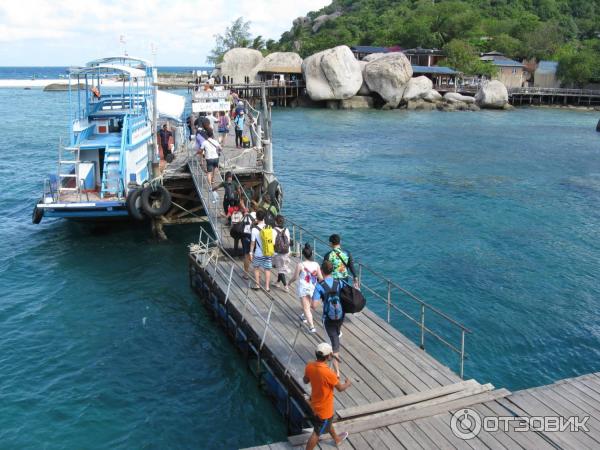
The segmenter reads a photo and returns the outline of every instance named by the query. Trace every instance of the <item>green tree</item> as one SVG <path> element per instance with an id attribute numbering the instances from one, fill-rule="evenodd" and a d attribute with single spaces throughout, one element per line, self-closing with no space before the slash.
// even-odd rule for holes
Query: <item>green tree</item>
<path id="1" fill-rule="evenodd" d="M 244 21 L 242 17 L 239 17 L 227 28 L 223 34 L 218 34 L 214 35 L 215 41 L 215 46 L 207 58 L 207 63 L 218 64 L 223 60 L 223 55 L 230 49 L 238 47 L 246 47 L 249 45 L 251 38 L 249 21 Z"/>
<path id="2" fill-rule="evenodd" d="M 262 50 L 265 46 L 265 42 L 262 36 L 260 35 L 258 36 L 256 36 L 252 41 L 250 48 L 258 50 Z"/>
<path id="3" fill-rule="evenodd" d="M 587 83 L 591 81 L 600 81 L 600 40 L 590 40 L 583 43 L 571 43 L 567 44 L 560 49 L 558 53 L 558 63 L 557 76 L 563 84 L 571 85 L 582 87 Z"/>
<path id="4" fill-rule="evenodd" d="M 475 48 L 468 43 L 462 40 L 455 39 L 448 43 L 444 48 L 447 53 L 447 57 L 446 64 L 451 67 L 467 75 L 484 75 L 491 77 L 496 74 L 497 70 L 495 66 L 481 61 Z"/>

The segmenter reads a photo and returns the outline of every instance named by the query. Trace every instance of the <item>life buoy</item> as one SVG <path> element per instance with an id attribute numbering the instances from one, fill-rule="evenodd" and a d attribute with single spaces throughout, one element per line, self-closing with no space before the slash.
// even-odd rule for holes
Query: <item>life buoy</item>
<path id="1" fill-rule="evenodd" d="M 98 87 L 95 86 L 91 88 L 91 92 L 93 93 L 96 98 L 100 98 L 101 95 L 99 90 Z"/>
<path id="2" fill-rule="evenodd" d="M 172 204 L 171 196 L 168 190 L 161 185 L 154 186 L 148 186 L 143 189 L 141 193 L 141 204 L 144 211 L 148 216 L 157 217 L 163 215 L 169 210 Z M 158 206 L 153 206 L 158 202 Z"/>
<path id="3" fill-rule="evenodd" d="M 36 205 L 35 205 L 33 210 L 32 217 L 32 223 L 35 224 L 39 224 L 41 221 L 44 215 L 44 210 Z"/>
<path id="4" fill-rule="evenodd" d="M 128 194 L 126 200 L 126 206 L 129 216 L 133 219 L 138 221 L 142 221 L 146 218 L 142 209 L 141 205 L 141 201 L 140 197 L 143 189 L 131 189 Z"/>

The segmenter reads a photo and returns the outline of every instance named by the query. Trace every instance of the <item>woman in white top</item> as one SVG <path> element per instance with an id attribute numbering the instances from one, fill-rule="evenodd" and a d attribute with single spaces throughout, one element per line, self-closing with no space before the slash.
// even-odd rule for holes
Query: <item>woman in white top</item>
<path id="1" fill-rule="evenodd" d="M 312 303 L 312 297 L 316 284 L 323 279 L 322 273 L 319 264 L 313 261 L 313 251 L 310 245 L 306 243 L 302 252 L 304 260 L 298 263 L 294 274 L 290 282 L 291 283 L 298 279 L 297 288 L 297 293 L 301 300 L 304 313 L 301 316 L 303 322 L 307 323 L 312 333 L 316 332 L 311 309 Z"/>
<path id="2" fill-rule="evenodd" d="M 207 130 L 207 139 L 202 142 L 200 148 L 203 155 L 206 161 L 208 183 L 212 188 L 212 182 L 215 172 L 218 167 L 219 163 L 219 155 L 221 150 L 221 146 L 217 140 L 213 137 L 214 135 L 212 130 Z"/>

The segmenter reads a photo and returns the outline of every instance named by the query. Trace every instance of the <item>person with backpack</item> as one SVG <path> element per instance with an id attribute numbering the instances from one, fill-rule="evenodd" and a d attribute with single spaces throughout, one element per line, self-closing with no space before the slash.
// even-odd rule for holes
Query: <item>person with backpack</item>
<path id="1" fill-rule="evenodd" d="M 302 251 L 303 259 L 296 266 L 294 274 L 289 282 L 291 284 L 298 279 L 297 288 L 297 294 L 301 301 L 303 312 L 300 317 L 303 322 L 307 324 L 311 333 L 315 333 L 316 329 L 314 325 L 312 311 L 312 297 L 317 283 L 323 279 L 321 269 L 318 263 L 313 260 L 313 250 L 309 243 L 306 243 Z"/>
<path id="2" fill-rule="evenodd" d="M 243 227 L 241 243 L 242 241 L 242 249 L 244 260 L 243 259 L 244 271 L 243 277 L 244 281 L 249 279 L 248 274 L 250 270 L 251 258 L 250 254 L 251 244 L 251 237 L 252 229 L 254 225 L 256 217 L 256 213 L 253 211 L 249 212 L 245 207 L 243 210 L 244 215 L 242 221 L 242 225 Z"/>
<path id="3" fill-rule="evenodd" d="M 273 263 L 277 270 L 278 276 L 277 283 L 281 282 L 285 291 L 288 292 L 288 285 L 286 281 L 286 277 L 289 273 L 290 249 L 291 239 L 289 231 L 285 226 L 285 218 L 281 215 L 277 215 L 275 219 L 276 225 L 274 229 L 275 233 L 275 237 L 274 246 L 275 254 L 273 258 Z"/>
<path id="4" fill-rule="evenodd" d="M 231 122 L 229 116 L 223 111 L 219 111 L 218 125 L 219 141 L 222 146 L 224 146 L 227 135 L 228 135 Z"/>
<path id="5" fill-rule="evenodd" d="M 241 190 L 239 183 L 233 181 L 233 177 L 232 172 L 228 171 L 225 175 L 225 180 L 215 187 L 213 188 L 216 190 L 222 187 L 224 188 L 223 201 L 223 206 L 224 214 L 230 216 L 233 212 L 232 210 L 230 213 L 230 207 L 239 207 L 243 208 L 245 205 L 242 204 L 240 192 Z"/>
<path id="6" fill-rule="evenodd" d="M 243 110 L 237 112 L 236 110 L 236 115 L 233 121 L 235 125 L 235 134 L 236 148 L 242 148 L 242 140 L 244 127 L 245 115 Z"/>
<path id="7" fill-rule="evenodd" d="M 274 233 L 272 228 L 265 223 L 265 210 L 259 209 L 256 214 L 257 224 L 252 228 L 251 235 L 251 245 L 250 258 L 254 268 L 255 284 L 251 289 L 260 290 L 260 272 L 263 271 L 265 275 L 265 290 L 270 293 L 270 280 L 272 265 L 272 257 L 274 253 Z"/>
<path id="8" fill-rule="evenodd" d="M 342 335 L 341 329 L 344 321 L 344 313 L 340 299 L 341 289 L 343 283 L 340 279 L 336 279 L 332 276 L 334 269 L 333 264 L 330 260 L 325 260 L 321 267 L 322 274 L 324 279 L 316 285 L 312 296 L 313 304 L 313 308 L 316 309 L 316 303 L 321 302 L 323 306 L 323 312 L 322 317 L 325 330 L 330 339 L 333 350 L 333 363 L 338 378 L 340 374 L 339 363 L 340 339 Z"/>
<path id="9" fill-rule="evenodd" d="M 359 282 L 354 267 L 352 255 L 348 252 L 341 249 L 341 237 L 337 234 L 332 234 L 329 238 L 329 242 L 331 246 L 332 250 L 325 254 L 323 261 L 330 261 L 333 266 L 333 271 L 332 275 L 334 279 L 345 282 L 350 285 L 354 285 L 357 289 L 359 286 Z"/>

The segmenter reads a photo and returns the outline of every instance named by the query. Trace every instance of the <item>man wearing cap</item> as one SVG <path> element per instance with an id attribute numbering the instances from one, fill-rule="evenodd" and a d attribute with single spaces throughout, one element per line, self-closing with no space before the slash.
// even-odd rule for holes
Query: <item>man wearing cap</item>
<path id="1" fill-rule="evenodd" d="M 351 384 L 350 379 L 345 379 L 345 383 L 341 384 L 337 375 L 329 368 L 328 363 L 333 357 L 333 350 L 330 344 L 326 343 L 321 343 L 317 346 L 316 353 L 316 361 L 309 362 L 306 366 L 303 380 L 305 384 L 311 383 L 311 406 L 313 410 L 313 417 L 311 420 L 314 427 L 314 430 L 306 446 L 306 450 L 312 450 L 317 444 L 321 434 L 328 432 L 332 436 L 337 446 L 348 437 L 348 432 L 344 432 L 337 435 L 333 427 L 332 422 L 334 414 L 334 388 L 341 392 L 345 391 Z"/>

